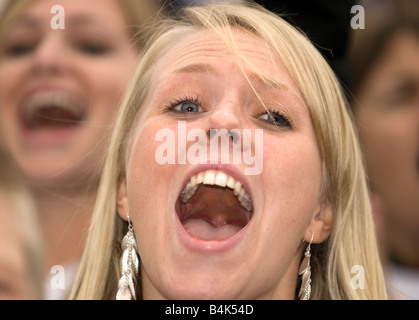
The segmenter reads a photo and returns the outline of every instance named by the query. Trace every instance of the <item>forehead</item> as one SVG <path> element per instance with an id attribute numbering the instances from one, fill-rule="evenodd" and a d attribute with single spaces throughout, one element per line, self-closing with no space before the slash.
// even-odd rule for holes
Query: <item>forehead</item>
<path id="1" fill-rule="evenodd" d="M 125 19 L 120 5 L 114 0 L 63 0 L 58 2 L 54 0 L 40 0 L 36 1 L 31 1 L 22 11 L 18 19 L 18 23 L 28 24 L 33 23 L 39 24 L 41 22 L 49 26 L 54 16 L 60 13 L 64 13 L 66 28 L 71 26 L 72 23 L 79 22 L 80 19 L 97 19 L 98 23 L 101 19 L 101 24 L 110 23 L 124 23 Z M 62 11 L 52 11 L 55 5 L 60 5 Z M 77 21 L 72 20 L 77 19 Z"/>
<path id="2" fill-rule="evenodd" d="M 174 61 L 173 67 L 177 67 L 188 62 L 204 58 L 208 61 L 220 62 L 217 60 L 220 55 L 232 56 L 231 50 L 227 47 L 226 42 L 222 40 L 218 34 L 211 30 L 203 30 L 191 35 L 180 43 L 172 50 L 168 59 L 172 58 Z M 270 50 L 263 40 L 252 34 L 236 29 L 232 29 L 232 39 L 236 48 L 240 50 L 245 56 L 254 58 L 256 57 L 265 62 L 270 62 L 268 58 Z"/>
<path id="3" fill-rule="evenodd" d="M 190 71 L 189 67 L 197 69 L 207 67 L 212 70 L 219 69 L 227 74 L 233 70 L 239 70 L 241 65 L 243 71 L 248 75 L 256 73 L 264 78 L 262 79 L 271 85 L 280 87 L 282 83 L 296 92 L 294 93 L 299 93 L 297 86 L 278 54 L 262 39 L 255 35 L 238 29 L 232 29 L 232 41 L 229 40 L 225 41 L 217 34 L 211 30 L 200 31 L 191 35 L 179 43 L 162 58 L 156 68 L 159 79 L 169 77 L 175 73 L 180 72 L 185 70 Z M 203 70 L 192 70 L 195 71 L 205 71 Z"/>

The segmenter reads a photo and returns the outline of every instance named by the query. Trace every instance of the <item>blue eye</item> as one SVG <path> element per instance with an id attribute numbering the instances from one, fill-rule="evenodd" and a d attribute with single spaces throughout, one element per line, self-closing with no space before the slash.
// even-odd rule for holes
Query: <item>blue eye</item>
<path id="1" fill-rule="evenodd" d="M 177 99 L 171 102 L 167 108 L 168 111 L 186 114 L 192 114 L 201 113 L 203 110 L 201 106 L 201 104 L 197 98 L 187 97 L 183 97 L 185 98 Z"/>
<path id="2" fill-rule="evenodd" d="M 276 111 L 271 111 L 263 113 L 258 118 L 264 121 L 271 125 L 292 129 L 291 121 L 284 115 Z"/>
<path id="3" fill-rule="evenodd" d="M 195 103 L 191 102 L 185 102 L 180 104 L 176 107 L 173 109 L 183 112 L 190 113 L 194 113 L 199 112 L 201 108 Z"/>

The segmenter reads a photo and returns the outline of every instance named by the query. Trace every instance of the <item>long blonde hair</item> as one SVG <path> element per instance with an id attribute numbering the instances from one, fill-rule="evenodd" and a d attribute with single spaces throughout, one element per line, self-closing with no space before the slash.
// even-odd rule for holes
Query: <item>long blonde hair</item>
<path id="1" fill-rule="evenodd" d="M 76 299 L 114 299 L 121 271 L 119 263 L 120 253 L 120 243 L 128 225 L 116 213 L 117 189 L 125 174 L 125 163 L 132 133 L 142 112 L 145 98 L 149 95 L 151 78 L 156 64 L 174 45 L 192 33 L 210 29 L 219 34 L 241 63 L 255 67 L 241 55 L 229 32 L 233 28 L 238 28 L 262 38 L 282 60 L 299 87 L 311 115 L 323 164 L 323 176 L 322 195 L 334 210 L 334 225 L 329 239 L 321 244 L 312 245 L 312 299 L 386 299 L 387 295 L 378 253 L 367 187 L 362 159 L 351 119 L 347 112 L 339 82 L 323 58 L 306 37 L 276 15 L 256 5 L 250 4 L 217 4 L 186 9 L 183 19 L 166 21 L 158 30 L 145 53 L 123 102 L 109 148 L 85 251 L 71 298 Z M 351 268 L 360 265 L 365 271 L 364 289 L 353 288 Z"/>

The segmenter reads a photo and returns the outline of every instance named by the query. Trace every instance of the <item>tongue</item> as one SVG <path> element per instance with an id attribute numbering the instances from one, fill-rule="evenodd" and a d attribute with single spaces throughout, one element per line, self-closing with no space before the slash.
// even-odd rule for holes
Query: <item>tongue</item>
<path id="1" fill-rule="evenodd" d="M 196 238 L 209 241 L 210 240 L 223 240 L 228 238 L 232 236 L 242 229 L 242 228 L 231 224 L 227 224 L 219 227 L 214 227 L 206 221 L 199 219 L 190 218 L 185 220 L 183 224 L 185 230 L 191 235 Z"/>
<path id="2" fill-rule="evenodd" d="M 243 228 L 249 220 L 249 212 L 242 207 L 237 198 L 230 189 L 204 185 L 200 185 L 192 198 L 185 204 L 178 200 L 178 213 L 185 230 L 194 237 L 205 240 L 223 240 L 232 236 Z"/>

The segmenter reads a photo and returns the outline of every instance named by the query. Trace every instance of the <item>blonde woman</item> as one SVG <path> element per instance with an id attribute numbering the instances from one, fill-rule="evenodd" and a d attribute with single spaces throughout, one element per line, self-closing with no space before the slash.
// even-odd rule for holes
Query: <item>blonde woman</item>
<path id="1" fill-rule="evenodd" d="M 138 62 L 139 55 L 146 39 L 143 33 L 146 24 L 157 19 L 160 9 L 155 0 L 75 0 L 61 1 L 58 8 L 55 0 L 20 0 L 7 2 L 0 20 L 0 138 L 0 143 L 10 152 L 22 171 L 34 194 L 41 217 L 42 228 L 46 238 L 46 274 L 51 277 L 46 279 L 46 299 L 60 299 L 67 296 L 81 256 L 97 190 L 104 154 L 107 147 L 120 100 Z M 55 266 L 65 271 L 61 273 L 65 288 L 53 289 L 51 285 Z M 62 25 L 56 30 L 56 24 Z"/>
<path id="2" fill-rule="evenodd" d="M 257 6 L 240 4 L 222 5 L 187 8 L 183 21 L 169 21 L 161 27 L 145 54 L 121 108 L 107 157 L 85 251 L 72 296 L 75 299 L 386 299 L 386 289 L 378 255 L 365 176 L 358 145 L 338 82 L 325 61 L 305 37 L 277 16 Z M 220 145 L 233 153 L 233 157 L 223 158 Z"/>
<path id="3" fill-rule="evenodd" d="M 43 256 L 44 252 L 43 241 L 40 230 L 38 217 L 34 201 L 18 169 L 13 161 L 7 153 L 0 149 L 0 300 L 43 299 L 43 279 L 44 263 Z"/>

